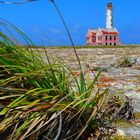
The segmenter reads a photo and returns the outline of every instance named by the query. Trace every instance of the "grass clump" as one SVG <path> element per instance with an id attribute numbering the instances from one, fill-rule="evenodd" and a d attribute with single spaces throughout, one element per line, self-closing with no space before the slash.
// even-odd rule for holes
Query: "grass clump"
<path id="1" fill-rule="evenodd" d="M 98 79 L 101 73 L 101 70 L 95 75 L 93 80 L 89 76 L 92 70 L 86 75 L 82 72 L 82 68 L 83 67 L 79 66 L 80 70 L 80 75 L 75 75 L 71 67 L 60 61 L 56 63 L 51 63 L 49 58 L 45 49 L 43 50 L 46 54 L 46 59 L 41 57 L 41 53 L 35 48 L 29 48 L 34 45 L 28 43 L 30 42 L 28 39 L 22 32 L 10 24 L 25 39 L 27 43 L 26 47 L 22 47 L 18 44 L 10 40 L 7 36 L 0 32 L 1 39 L 0 44 L 0 140 L 22 140 L 26 139 L 33 140 L 40 140 L 51 139 L 58 140 L 67 139 L 69 140 L 86 139 L 92 134 L 94 138 L 100 139 L 103 138 L 110 138 L 115 131 L 110 133 L 110 129 L 113 130 L 112 122 L 116 110 L 123 107 L 125 101 L 123 97 L 121 99 L 117 96 L 109 96 L 109 88 L 103 89 L 98 88 Z M 89 77 L 86 81 L 85 77 Z"/>
<path id="2" fill-rule="evenodd" d="M 122 61 L 123 62 L 120 62 L 119 66 L 122 67 L 131 67 L 135 64 L 137 63 L 137 59 L 135 58 L 133 59 L 129 57 L 124 57 Z"/>

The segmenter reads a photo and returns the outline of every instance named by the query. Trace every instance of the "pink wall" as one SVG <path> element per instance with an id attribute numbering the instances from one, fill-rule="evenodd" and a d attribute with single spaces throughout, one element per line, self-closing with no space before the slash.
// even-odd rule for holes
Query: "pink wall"
<path id="1" fill-rule="evenodd" d="M 118 44 L 119 46 L 119 38 L 117 35 L 115 40 L 114 38 L 114 35 L 108 35 L 107 36 L 107 41 L 106 39 L 106 35 L 101 36 L 97 35 L 96 37 L 91 37 L 91 41 L 90 44 L 94 44 L 98 43 L 96 44 L 101 43 L 104 45 L 106 45 L 107 42 L 109 46 L 109 43 L 112 43 L 112 46 L 115 42 L 117 46 Z M 110 36 L 111 36 L 111 40 L 110 41 Z M 95 40 L 95 38 L 96 38 L 96 39 Z M 89 39 L 89 41 L 90 41 L 90 40 Z"/>

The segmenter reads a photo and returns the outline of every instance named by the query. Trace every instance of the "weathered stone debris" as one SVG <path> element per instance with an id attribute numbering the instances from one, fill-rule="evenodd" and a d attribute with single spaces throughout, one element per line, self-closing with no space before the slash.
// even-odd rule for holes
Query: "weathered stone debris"
<path id="1" fill-rule="evenodd" d="M 88 64 L 96 73 L 100 70 L 102 70 L 103 71 L 99 80 L 105 83 L 98 86 L 107 87 L 105 86 L 110 86 L 110 92 L 113 93 L 115 91 L 123 93 L 127 96 L 132 100 L 132 103 L 134 114 L 136 113 L 139 114 L 140 110 L 140 47 L 133 48 L 129 47 L 130 48 L 126 47 L 127 48 L 104 48 L 106 49 L 100 48 L 87 48 L 77 49 L 80 59 L 84 69 L 86 70 Z M 74 55 L 73 49 L 59 49 L 55 48 L 57 49 L 47 49 L 48 53 L 51 56 L 59 58 L 64 61 L 64 62 L 69 64 L 76 70 L 78 69 L 77 64 L 78 64 L 76 60 L 75 53 Z M 139 117 L 132 120 L 133 125 L 128 128 L 123 127 L 119 128 L 124 134 L 125 135 L 131 137 L 135 137 L 139 140 L 140 140 L 140 117 Z M 131 112 L 131 106 L 129 112 L 128 114 L 132 113 Z M 94 76 L 91 72 L 91 77 L 95 77 Z M 46 59 L 45 56 L 44 54 L 44 58 Z M 124 59 L 127 58 L 127 61 Z"/>

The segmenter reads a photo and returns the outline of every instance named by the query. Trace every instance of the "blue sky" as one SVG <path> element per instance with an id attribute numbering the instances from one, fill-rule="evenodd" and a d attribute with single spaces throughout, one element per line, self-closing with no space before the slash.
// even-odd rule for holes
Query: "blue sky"
<path id="1" fill-rule="evenodd" d="M 70 42 L 62 23 L 53 5 L 47 0 L 42 0 L 34 2 L 19 5 L 8 5 L 0 4 L 0 17 L 1 17 L 9 21 L 21 29 L 35 44 L 40 45 L 44 44 L 47 45 L 70 45 Z M 88 28 L 92 28 L 105 27 L 106 9 L 106 5 L 109 0 L 55 0 L 55 1 L 61 12 L 67 24 L 73 38 L 75 45 L 85 45 L 85 36 Z M 140 44 L 140 5 L 140 0 L 110 0 L 113 4 L 114 10 L 114 25 L 120 33 L 120 39 L 123 44 Z M 14 0 L 8 0 L 13 2 Z"/>

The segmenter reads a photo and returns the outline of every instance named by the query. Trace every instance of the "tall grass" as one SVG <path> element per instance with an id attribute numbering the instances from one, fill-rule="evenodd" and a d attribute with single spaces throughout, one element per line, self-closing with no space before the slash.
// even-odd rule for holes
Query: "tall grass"
<path id="1" fill-rule="evenodd" d="M 110 134 L 106 136 L 101 135 L 99 128 L 103 128 L 107 129 L 111 124 L 112 120 L 114 116 L 116 107 L 118 108 L 122 106 L 124 102 L 124 98 L 120 100 L 120 99 L 115 96 L 109 98 L 109 89 L 102 89 L 98 88 L 98 79 L 101 73 L 101 71 L 98 72 L 92 80 L 90 77 L 90 73 L 92 73 L 89 67 L 89 73 L 82 74 L 86 80 L 85 82 L 81 81 L 81 70 L 79 75 L 74 73 L 72 68 L 63 62 L 59 61 L 56 63 L 51 63 L 46 50 L 44 49 L 46 56 L 45 61 L 38 49 L 29 47 L 33 44 L 29 44 L 30 40 L 17 28 L 11 24 L 7 23 L 7 24 L 15 29 L 25 40 L 28 44 L 26 47 L 23 47 L 13 41 L 1 32 L 0 33 L 1 38 L 0 45 L 0 139 L 6 140 L 41 139 L 52 139 L 56 140 L 60 139 L 67 139 L 71 140 L 75 139 L 87 139 L 92 132 L 96 138 L 105 137 L 110 137 Z M 113 106 L 109 105 L 114 99 Z"/>
<path id="2" fill-rule="evenodd" d="M 46 55 L 45 59 L 42 55 L 34 46 L 30 39 L 15 26 L 3 19 L 0 23 L 3 27 L 10 35 L 10 37 L 2 32 L 0 32 L 0 106 L 0 139 L 7 140 L 22 140 L 27 139 L 31 140 L 38 139 L 46 140 L 50 139 L 56 140 L 69 139 L 67 140 L 87 139 L 92 134 L 94 138 L 98 139 L 105 138 L 110 138 L 113 133 L 109 131 L 112 121 L 116 115 L 116 109 L 122 108 L 125 101 L 125 97 L 120 98 L 116 95 L 109 96 L 109 88 L 103 89 L 98 87 L 98 79 L 101 73 L 101 71 L 94 75 L 93 80 L 89 74 L 94 72 L 89 68 L 89 72 L 85 74 L 82 70 L 82 66 L 73 42 L 72 44 L 79 66 L 80 74 L 75 74 L 70 66 L 59 60 L 55 63 L 52 63 L 45 48 L 44 51 Z M 26 47 L 21 46 L 12 32 L 11 29 L 18 33 L 26 43 Z M 108 133 L 106 136 L 102 129 L 106 129 Z M 65 23 L 64 24 L 72 42 L 72 40 Z M 59 13 L 59 10 L 56 5 L 54 5 L 58 11 Z"/>

